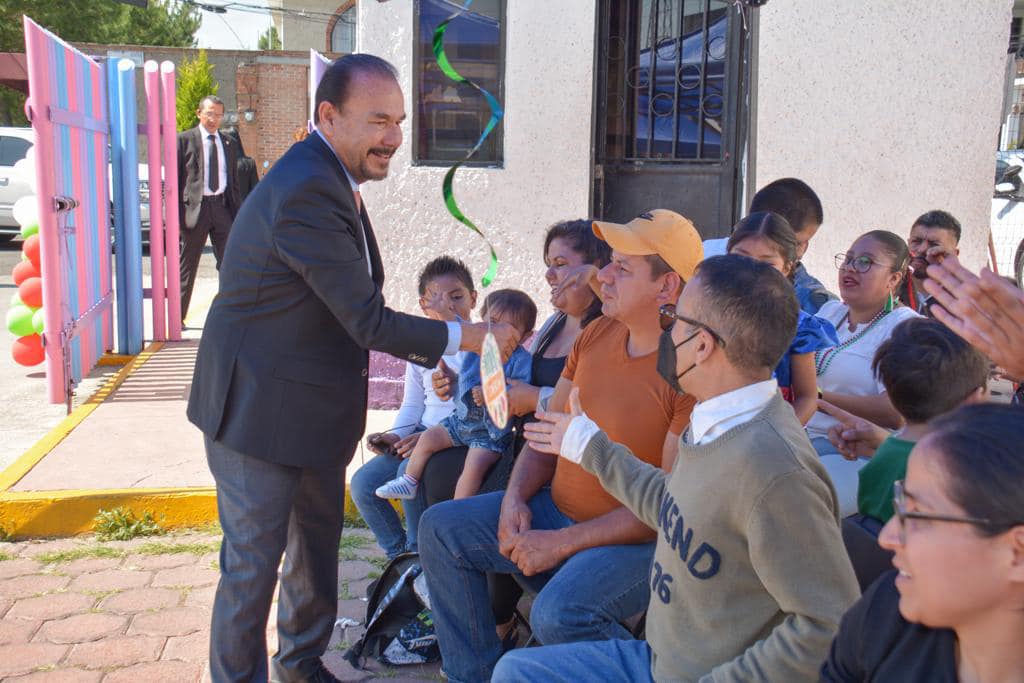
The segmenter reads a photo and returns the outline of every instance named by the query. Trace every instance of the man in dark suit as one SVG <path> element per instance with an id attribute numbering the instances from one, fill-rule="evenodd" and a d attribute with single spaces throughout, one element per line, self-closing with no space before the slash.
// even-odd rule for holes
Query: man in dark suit
<path id="1" fill-rule="evenodd" d="M 364 430 L 367 401 L 368 348 L 430 367 L 457 348 L 479 350 L 488 327 L 463 323 L 445 323 L 393 312 L 384 305 L 382 263 L 367 211 L 361 202 L 358 183 L 385 178 L 391 157 L 401 143 L 405 103 L 392 66 L 375 56 L 354 54 L 339 59 L 327 71 L 316 92 L 316 132 L 292 147 L 254 188 L 237 217 L 220 272 L 220 290 L 210 310 L 200 344 L 187 417 L 203 431 L 209 466 L 216 482 L 219 517 L 225 535 L 220 556 L 221 576 L 213 609 L 209 667 L 214 681 L 267 681 L 265 628 L 282 552 L 285 556 L 278 605 L 279 648 L 273 659 L 272 678 L 277 681 L 334 681 L 319 660 L 328 645 L 336 616 L 338 549 L 343 517 L 345 469 Z M 491 326 L 506 357 L 514 350 L 516 332 L 508 325 Z"/>
<path id="2" fill-rule="evenodd" d="M 181 290 L 181 314 L 183 321 L 186 316 L 199 263 L 208 235 L 212 241 L 218 270 L 222 260 L 230 228 L 241 204 L 237 176 L 238 142 L 229 135 L 222 135 L 218 130 L 224 114 L 224 104 L 218 97 L 211 95 L 202 99 L 196 113 L 200 124 L 178 134 L 177 145 L 179 187 L 179 210 L 182 244 L 180 262 Z"/>

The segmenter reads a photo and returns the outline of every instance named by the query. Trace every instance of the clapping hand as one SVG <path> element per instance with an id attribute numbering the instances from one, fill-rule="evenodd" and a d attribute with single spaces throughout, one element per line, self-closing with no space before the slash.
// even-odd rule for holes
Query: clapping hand
<path id="1" fill-rule="evenodd" d="M 942 262 L 929 266 L 924 288 L 940 304 L 931 308 L 932 315 L 985 354 L 1005 371 L 1008 376 L 1018 380 L 1024 380 L 1024 292 L 986 268 L 982 270 L 980 276 L 975 275 L 961 265 L 957 257 L 948 254 Z"/>
<path id="2" fill-rule="evenodd" d="M 484 406 L 484 398 L 482 390 L 482 387 L 478 385 L 473 387 L 471 391 L 472 398 L 476 406 Z"/>
<path id="3" fill-rule="evenodd" d="M 573 418 L 584 415 L 580 404 L 578 388 L 573 388 L 569 396 L 570 413 L 563 413 L 547 411 L 539 411 L 535 414 L 539 421 L 524 425 L 525 438 L 530 447 L 539 452 L 560 455 L 562 443 L 566 432 Z"/>

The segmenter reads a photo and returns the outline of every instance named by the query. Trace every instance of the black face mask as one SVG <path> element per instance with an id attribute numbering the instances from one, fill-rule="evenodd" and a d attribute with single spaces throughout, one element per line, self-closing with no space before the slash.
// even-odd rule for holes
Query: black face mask
<path id="1" fill-rule="evenodd" d="M 696 367 L 696 363 L 692 363 L 687 369 L 677 375 L 676 371 L 677 363 L 677 349 L 699 335 L 699 329 L 678 344 L 673 343 L 671 328 L 662 332 L 659 341 L 657 368 L 658 374 L 678 393 L 685 394 L 678 381 L 681 377 Z"/>

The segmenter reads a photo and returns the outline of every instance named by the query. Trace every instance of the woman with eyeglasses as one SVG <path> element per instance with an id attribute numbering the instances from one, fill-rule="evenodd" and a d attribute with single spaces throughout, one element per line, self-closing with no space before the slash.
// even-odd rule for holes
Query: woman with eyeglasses
<path id="1" fill-rule="evenodd" d="M 982 404 L 963 407 L 935 421 L 932 431 L 915 446 L 908 462 L 906 479 L 894 486 L 894 515 L 880 533 L 879 545 L 894 552 L 894 570 L 879 578 L 844 616 L 820 676 L 826 682 L 897 681 L 904 683 L 1004 683 L 1024 681 L 1024 452 L 1024 411 L 1006 405 Z"/>
<path id="2" fill-rule="evenodd" d="M 837 332 L 839 344 L 815 352 L 815 368 L 819 398 L 849 413 L 886 428 L 895 429 L 901 425 L 902 420 L 885 393 L 884 385 L 872 370 L 872 361 L 878 347 L 887 340 L 896 326 L 908 318 L 919 317 L 912 309 L 900 306 L 896 298 L 897 288 L 906 274 L 910 251 L 903 239 L 894 233 L 875 229 L 860 236 L 845 254 L 837 254 L 835 258 L 839 273 L 838 282 L 841 301 L 827 301 L 816 315 L 831 322 Z M 837 491 L 843 516 L 855 513 L 859 470 L 868 460 L 846 460 L 828 438 L 829 429 L 839 422 L 820 408 L 807 423 L 808 435 L 832 479 Z"/>

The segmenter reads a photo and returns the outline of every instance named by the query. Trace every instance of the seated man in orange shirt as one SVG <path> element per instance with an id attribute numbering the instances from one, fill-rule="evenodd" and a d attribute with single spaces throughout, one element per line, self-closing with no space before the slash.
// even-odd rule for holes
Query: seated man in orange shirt
<path id="1" fill-rule="evenodd" d="M 419 549 L 428 584 L 435 625 L 447 675 L 453 683 L 487 681 L 503 650 L 488 596 L 487 573 L 515 574 L 538 592 L 531 613 L 531 627 L 543 645 L 577 641 L 632 638 L 621 622 L 645 610 L 649 596 L 648 575 L 656 534 L 604 490 L 597 479 L 576 464 L 525 447 L 517 459 L 506 491 L 433 505 L 424 513 L 419 526 Z M 592 420 L 645 461 L 671 470 L 680 436 L 688 423 L 694 400 L 675 391 L 658 375 L 657 361 L 660 332 L 659 306 L 676 301 L 683 285 L 702 258 L 701 240 L 690 222 L 672 211 L 659 210 L 643 214 L 626 225 L 594 223 L 594 232 L 613 248 L 611 263 L 598 273 L 604 316 L 588 325 L 577 339 L 548 406 L 556 410 L 565 406 L 572 387 L 578 388 Z"/>

